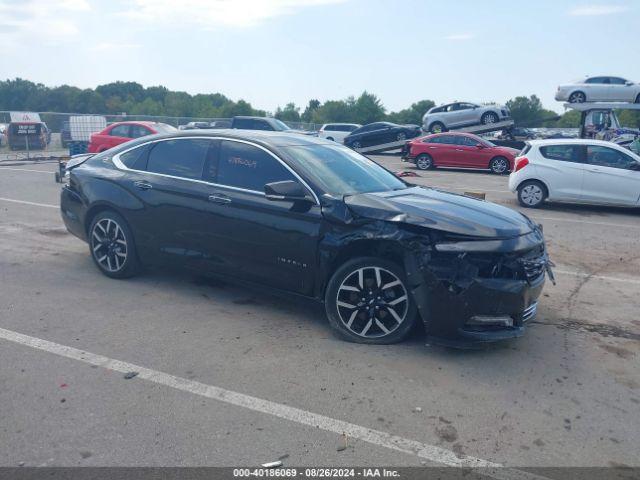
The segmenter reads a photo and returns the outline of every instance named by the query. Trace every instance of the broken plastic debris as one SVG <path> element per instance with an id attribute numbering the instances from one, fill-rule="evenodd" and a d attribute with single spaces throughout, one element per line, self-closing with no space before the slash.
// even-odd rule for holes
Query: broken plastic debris
<path id="1" fill-rule="evenodd" d="M 348 446 L 348 438 L 346 434 L 344 432 L 341 436 L 342 442 L 337 448 L 337 450 L 338 452 L 346 450 L 346 449 Z"/>
<path id="2" fill-rule="evenodd" d="M 415 407 L 414 409 L 414 413 L 415 412 L 419 413 L 422 412 L 422 408 L 420 407 Z"/>
<path id="3" fill-rule="evenodd" d="M 279 461 L 268 462 L 261 465 L 264 468 L 274 468 L 282 466 L 282 461 L 281 461 L 277 460 Z"/>
<path id="4" fill-rule="evenodd" d="M 127 379 L 131 379 L 137 376 L 138 374 L 138 372 L 132 371 L 125 373 L 124 378 Z"/>
<path id="5" fill-rule="evenodd" d="M 420 175 L 418 173 L 410 171 L 398 171 L 394 174 L 398 177 L 419 177 Z"/>

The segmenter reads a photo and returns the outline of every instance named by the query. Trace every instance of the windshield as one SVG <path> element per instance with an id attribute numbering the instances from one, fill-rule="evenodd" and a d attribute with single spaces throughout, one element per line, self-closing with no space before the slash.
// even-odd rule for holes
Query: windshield
<path id="1" fill-rule="evenodd" d="M 282 148 L 294 164 L 295 169 L 304 174 L 324 191 L 334 196 L 341 196 L 362 193 L 396 190 L 407 188 L 407 185 L 395 176 L 367 158 L 348 148 L 337 145 L 311 145 L 309 146 L 291 146 Z"/>
<path id="2" fill-rule="evenodd" d="M 277 129 L 282 130 L 291 130 L 291 128 L 279 119 L 273 119 L 274 123 L 280 128 Z"/>

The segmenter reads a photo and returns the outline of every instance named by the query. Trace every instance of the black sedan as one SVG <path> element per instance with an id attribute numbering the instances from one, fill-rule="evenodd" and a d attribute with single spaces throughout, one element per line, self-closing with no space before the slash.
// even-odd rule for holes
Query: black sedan
<path id="1" fill-rule="evenodd" d="M 375 122 L 361 127 L 355 130 L 345 137 L 343 144 L 356 150 L 362 148 L 394 142 L 399 142 L 422 135 L 422 131 L 420 127 L 416 125 L 399 125 L 388 122 Z"/>
<path id="2" fill-rule="evenodd" d="M 540 227 L 516 211 L 476 199 L 428 188 L 411 186 L 355 151 L 326 140 L 277 132 L 224 130 L 179 132 L 137 139 L 70 165 L 69 183 L 61 191 L 61 214 L 68 230 L 89 244 L 89 252 L 97 268 L 108 277 L 123 278 L 137 274 L 142 265 L 179 265 L 205 274 L 307 297 L 324 303 L 330 325 L 346 340 L 364 343 L 391 343 L 403 339 L 420 319 L 431 336 L 448 344 L 490 341 L 521 336 L 525 322 L 534 316 L 549 264 Z"/>

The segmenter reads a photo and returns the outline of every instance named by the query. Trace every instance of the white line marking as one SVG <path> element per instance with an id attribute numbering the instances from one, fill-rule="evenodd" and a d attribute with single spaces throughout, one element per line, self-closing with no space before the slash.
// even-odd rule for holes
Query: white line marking
<path id="1" fill-rule="evenodd" d="M 500 479 L 540 479 L 545 478 L 519 470 L 504 467 L 500 464 L 468 456 L 459 458 L 453 451 L 383 432 L 293 407 L 180 377 L 74 348 L 12 331 L 0 328 L 0 338 L 18 344 L 122 373 L 133 371 L 139 372 L 137 377 L 158 384 L 225 403 L 270 415 L 300 424 L 351 437 L 378 446 L 416 456 L 438 464 L 459 467 L 485 467 L 481 474 Z"/>
<path id="2" fill-rule="evenodd" d="M 30 169 L 16 168 L 4 167 L 0 167 L 0 172 L 1 170 L 20 171 L 28 172 L 43 173 L 48 174 L 50 175 L 54 173 L 53 171 L 46 171 Z"/>
<path id="3" fill-rule="evenodd" d="M 569 275 L 581 277 L 589 277 L 595 279 L 606 281 L 612 281 L 626 283 L 636 284 L 640 284 L 640 280 L 631 278 L 624 278 L 607 276 L 597 275 L 591 275 L 587 273 L 557 269 L 553 269 L 554 273 L 565 275 Z"/>
<path id="4" fill-rule="evenodd" d="M 0 201 L 10 202 L 15 203 L 29 205 L 42 207 L 59 209 L 60 207 L 56 205 L 47 204 L 32 202 L 20 200 L 5 198 L 0 197 Z"/>

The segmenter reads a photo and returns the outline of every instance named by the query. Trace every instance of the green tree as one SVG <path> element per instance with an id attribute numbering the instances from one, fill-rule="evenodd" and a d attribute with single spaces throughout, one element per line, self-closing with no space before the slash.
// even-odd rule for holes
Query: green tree
<path id="1" fill-rule="evenodd" d="M 431 108 L 435 106 L 435 103 L 431 100 L 422 100 L 412 104 L 409 108 L 401 110 L 397 112 L 392 112 L 387 115 L 387 120 L 400 124 L 412 124 L 421 125 L 423 115 Z"/>
<path id="2" fill-rule="evenodd" d="M 315 111 L 317 111 L 321 104 L 320 100 L 315 99 L 311 99 L 308 104 L 301 116 L 301 120 L 308 123 L 312 121 L 313 115 Z"/>
<path id="3" fill-rule="evenodd" d="M 383 120 L 385 117 L 385 109 L 379 98 L 375 95 L 364 91 L 356 101 L 354 106 L 355 112 L 355 118 L 357 123 L 366 124 Z"/>
<path id="4" fill-rule="evenodd" d="M 557 120 L 558 116 L 555 112 L 544 109 L 540 100 L 535 94 L 529 97 L 523 96 L 519 96 L 506 102 L 506 106 L 511 110 L 511 115 L 517 126 L 525 127 L 538 127 L 543 125 L 544 123 Z"/>
<path id="5" fill-rule="evenodd" d="M 283 121 L 287 121 L 298 122 L 300 121 L 300 114 L 299 112 L 300 108 L 296 107 L 294 103 L 288 103 L 283 110 L 279 106 L 277 109 L 274 116 L 279 119 Z"/>

